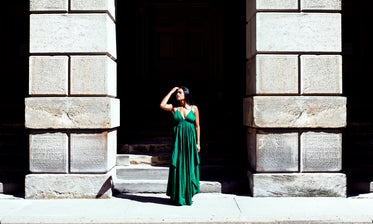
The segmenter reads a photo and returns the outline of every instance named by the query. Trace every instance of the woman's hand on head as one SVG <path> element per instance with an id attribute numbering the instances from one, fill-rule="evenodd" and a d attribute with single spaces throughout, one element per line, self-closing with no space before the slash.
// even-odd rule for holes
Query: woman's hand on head
<path id="1" fill-rule="evenodd" d="M 174 92 L 178 90 L 179 88 L 180 87 L 175 87 L 170 91 L 173 92 Z"/>

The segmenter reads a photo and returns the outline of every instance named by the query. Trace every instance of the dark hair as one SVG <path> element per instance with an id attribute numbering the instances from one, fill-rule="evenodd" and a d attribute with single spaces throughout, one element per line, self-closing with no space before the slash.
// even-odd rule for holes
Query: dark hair
<path id="1" fill-rule="evenodd" d="M 193 105 L 193 99 L 191 94 L 189 88 L 188 88 L 184 86 L 179 87 L 183 90 L 185 98 L 186 103 L 190 105 Z"/>

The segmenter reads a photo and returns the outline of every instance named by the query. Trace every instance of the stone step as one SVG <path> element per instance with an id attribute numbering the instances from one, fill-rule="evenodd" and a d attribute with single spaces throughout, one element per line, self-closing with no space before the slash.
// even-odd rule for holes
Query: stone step
<path id="1" fill-rule="evenodd" d="M 142 179 L 136 180 L 121 180 L 118 179 L 114 180 L 114 188 L 115 192 L 120 193 L 165 193 L 167 188 L 167 180 L 140 180 Z M 222 187 L 220 183 L 219 182 L 209 181 L 200 181 L 200 189 L 202 193 L 221 193 L 222 191 Z"/>
<path id="2" fill-rule="evenodd" d="M 117 179 L 130 180 L 167 180 L 168 178 L 169 167 L 152 166 L 148 165 L 132 165 L 130 166 L 117 166 L 116 169 L 116 177 Z"/>
<path id="3" fill-rule="evenodd" d="M 160 154 L 150 155 L 129 154 L 118 154 L 117 157 L 117 166 L 139 165 L 141 164 L 148 165 L 169 165 L 170 153 L 158 153 Z"/>
<path id="4" fill-rule="evenodd" d="M 140 164 L 142 165 L 116 166 L 116 174 L 118 179 L 131 180 L 137 180 L 141 179 L 152 180 L 168 180 L 169 166 L 156 166 L 146 165 Z M 199 165 L 200 179 L 203 180 L 216 180 L 239 179 L 246 179 L 246 167 L 238 165 L 237 166 L 215 165 Z"/>
<path id="5" fill-rule="evenodd" d="M 159 166 L 161 165 L 166 166 L 169 164 L 171 153 L 166 152 L 164 153 L 160 153 L 138 154 L 117 154 L 117 165 L 120 166 L 137 165 L 141 164 Z M 200 160 L 202 164 L 236 164 L 240 158 L 236 158 L 234 155 L 227 153 L 224 154 L 220 153 L 205 153 L 201 152 L 200 155 Z M 240 161 L 243 162 L 245 161 Z"/>

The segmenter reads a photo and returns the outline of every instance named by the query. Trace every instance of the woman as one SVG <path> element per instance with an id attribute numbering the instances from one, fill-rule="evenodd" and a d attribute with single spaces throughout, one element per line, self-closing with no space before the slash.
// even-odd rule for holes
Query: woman
<path id="1" fill-rule="evenodd" d="M 174 128 L 172 149 L 167 189 L 167 194 L 176 204 L 183 205 L 191 205 L 193 196 L 200 192 L 199 177 L 199 159 L 198 152 L 200 152 L 200 137 L 199 114 L 197 106 L 191 104 L 190 100 L 191 96 L 188 88 L 184 87 L 174 87 L 163 99 L 160 105 L 161 109 L 172 112 L 174 120 Z M 179 107 L 174 107 L 172 104 L 168 104 L 171 95 L 176 92 L 176 99 L 179 103 Z"/>

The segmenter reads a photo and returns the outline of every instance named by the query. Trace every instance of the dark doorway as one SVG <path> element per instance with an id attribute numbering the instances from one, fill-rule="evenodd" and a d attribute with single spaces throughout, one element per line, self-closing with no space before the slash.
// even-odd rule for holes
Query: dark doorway
<path id="1" fill-rule="evenodd" d="M 123 3 L 118 1 L 117 5 L 118 85 L 118 96 L 121 100 L 121 126 L 118 132 L 119 153 L 122 145 L 156 138 L 166 139 L 171 136 L 172 119 L 171 113 L 163 111 L 159 108 L 159 104 L 164 96 L 175 86 L 183 85 L 189 87 L 196 103 L 200 110 L 202 151 L 211 150 L 215 151 L 224 150 L 234 153 L 240 152 L 244 153 L 244 134 L 242 122 L 242 100 L 244 96 L 245 64 L 245 1 L 209 0 L 172 0 L 140 0 Z"/>

